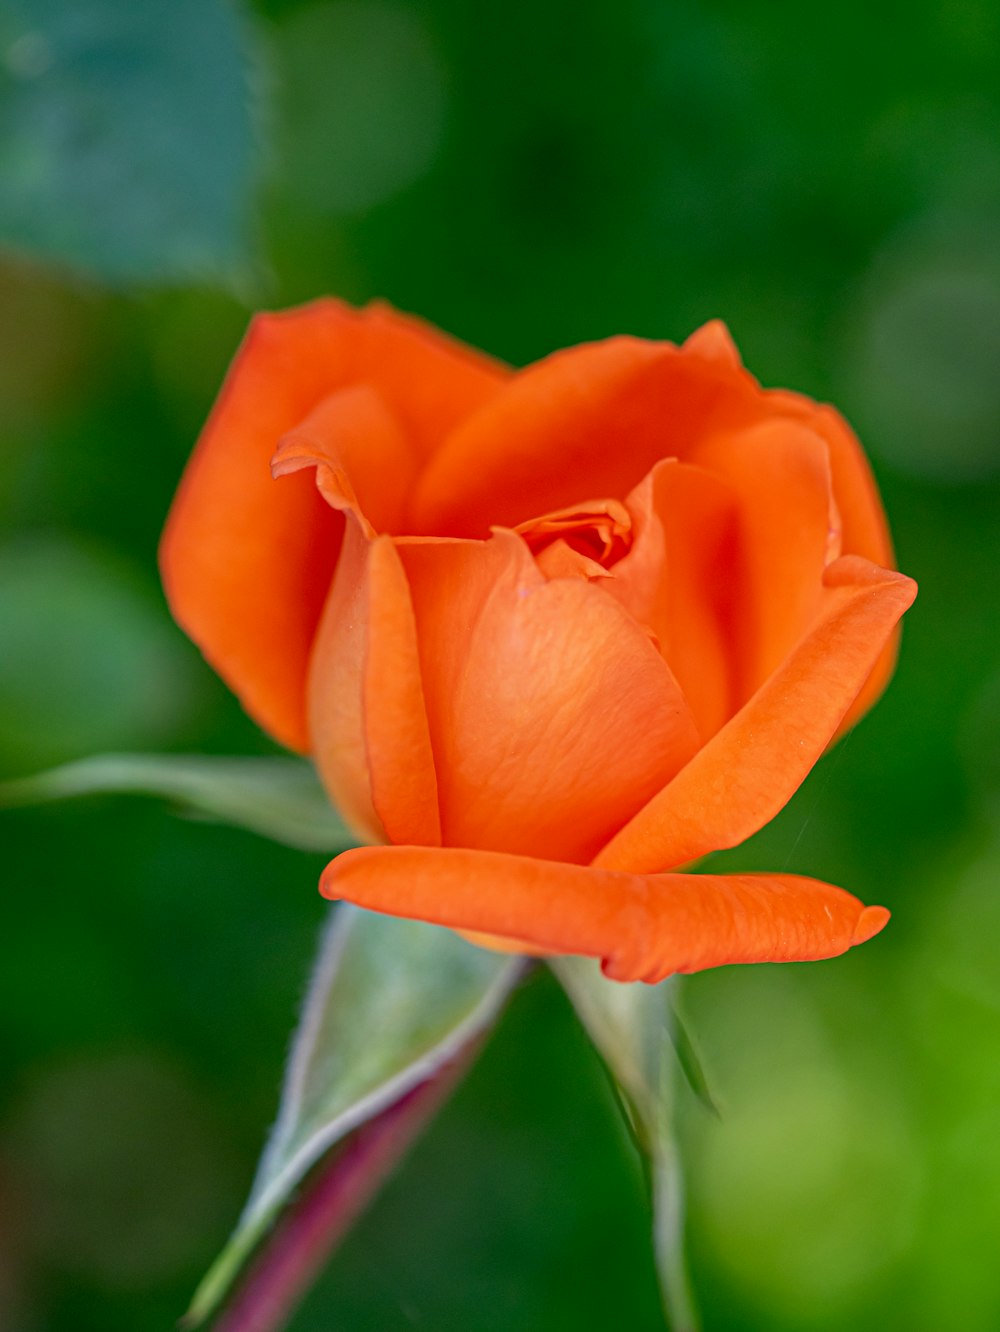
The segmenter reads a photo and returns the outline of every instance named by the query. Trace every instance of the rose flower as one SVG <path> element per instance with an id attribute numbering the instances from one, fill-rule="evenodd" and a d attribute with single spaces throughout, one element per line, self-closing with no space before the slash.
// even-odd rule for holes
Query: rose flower
<path id="1" fill-rule="evenodd" d="M 424 919 L 516 951 L 597 956 L 609 977 L 650 981 L 727 962 L 831 957 L 877 933 L 889 914 L 820 881 L 793 876 L 691 873 L 692 862 L 745 840 L 782 809 L 829 743 L 873 704 L 894 666 L 896 623 L 916 594 L 913 582 L 892 570 L 892 550 L 874 481 L 855 437 L 836 411 L 789 392 L 763 390 L 744 368 L 722 323 L 709 323 L 681 346 L 621 337 L 560 352 L 516 372 L 381 304 L 357 311 L 331 300 L 255 318 L 181 484 L 162 542 L 162 573 L 173 613 L 260 725 L 283 744 L 310 755 L 333 801 L 368 845 L 339 855 L 323 873 L 322 892 L 381 912 Z"/>

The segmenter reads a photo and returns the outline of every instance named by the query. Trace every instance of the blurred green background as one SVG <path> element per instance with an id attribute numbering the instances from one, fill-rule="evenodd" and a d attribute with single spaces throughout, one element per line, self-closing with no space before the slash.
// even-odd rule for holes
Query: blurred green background
<path id="1" fill-rule="evenodd" d="M 251 310 L 331 292 L 356 301 L 380 295 L 519 365 L 562 345 L 623 331 L 678 340 L 710 316 L 724 317 L 761 380 L 836 401 L 860 431 L 879 473 L 904 569 L 921 582 L 895 683 L 876 712 L 822 764 L 781 818 L 728 864 L 815 873 L 894 909 L 892 926 L 874 943 L 830 964 L 726 969 L 690 980 L 683 1001 L 724 1114 L 715 1122 L 688 1098 L 681 1107 L 690 1184 L 692 1264 L 708 1330 L 990 1330 L 1000 1325 L 1000 642 L 996 630 L 1000 582 L 1000 9 L 990 0 L 808 7 L 771 0 L 462 3 L 458 0 L 261 1 L 254 8 L 209 0 L 6 0 L 0 37 L 0 777 L 109 749 L 265 753 L 269 747 L 170 622 L 158 587 L 154 549 L 173 488 Z M 98 800 L 0 817 L 6 891 L 0 940 L 0 1326 L 22 1332 L 169 1328 L 236 1217 L 275 1106 L 281 1066 L 323 909 L 314 887 L 322 862 L 238 832 L 179 820 L 151 801 Z M 522 990 L 472 1075 L 341 1250 L 291 1325 L 295 1331 L 660 1329 L 642 1182 L 600 1068 L 553 983 L 541 975 Z"/>

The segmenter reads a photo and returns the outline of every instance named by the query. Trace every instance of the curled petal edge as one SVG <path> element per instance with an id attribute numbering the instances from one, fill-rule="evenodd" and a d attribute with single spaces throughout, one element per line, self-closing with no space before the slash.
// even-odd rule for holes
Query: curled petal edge
<path id="1" fill-rule="evenodd" d="M 536 953 L 585 955 L 601 959 L 604 973 L 614 980 L 656 983 L 675 973 L 690 973 L 725 964 L 771 961 L 813 961 L 836 956 L 878 934 L 890 917 L 885 907 L 865 906 L 847 891 L 817 880 L 791 875 L 634 874 L 494 852 L 454 848 L 364 847 L 342 853 L 324 871 L 320 887 L 324 897 L 349 900 L 365 908 L 510 941 Z"/>

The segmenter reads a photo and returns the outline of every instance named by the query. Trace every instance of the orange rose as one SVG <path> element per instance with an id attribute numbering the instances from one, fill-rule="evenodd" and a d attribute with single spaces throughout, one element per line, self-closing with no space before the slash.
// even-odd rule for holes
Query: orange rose
<path id="1" fill-rule="evenodd" d="M 723 325 L 710 323 L 681 346 L 623 337 L 570 349 L 517 373 L 380 304 L 359 311 L 324 301 L 254 321 L 184 478 L 162 541 L 162 571 L 173 613 L 262 726 L 283 743 L 311 755 L 334 802 L 372 845 L 342 854 L 324 872 L 322 892 L 380 911 L 429 920 L 529 952 L 595 955 L 613 978 L 652 980 L 727 962 L 830 957 L 878 932 L 889 914 L 825 883 L 786 875 L 723 876 L 677 872 L 711 851 L 737 845 L 777 814 L 834 737 L 871 705 L 892 671 L 896 623 L 916 594 L 912 581 L 897 573 L 876 488 L 856 438 L 833 409 L 785 391 L 764 391 L 744 369 Z"/>

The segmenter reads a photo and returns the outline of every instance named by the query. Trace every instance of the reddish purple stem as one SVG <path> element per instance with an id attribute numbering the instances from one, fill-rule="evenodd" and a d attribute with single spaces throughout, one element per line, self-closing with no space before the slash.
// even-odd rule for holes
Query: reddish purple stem
<path id="1" fill-rule="evenodd" d="M 473 1050 L 468 1049 L 356 1132 L 328 1164 L 322 1164 L 300 1197 L 276 1223 L 232 1299 L 214 1324 L 214 1332 L 281 1332 L 337 1243 L 404 1153 L 409 1144 L 450 1093 L 470 1062 Z"/>

